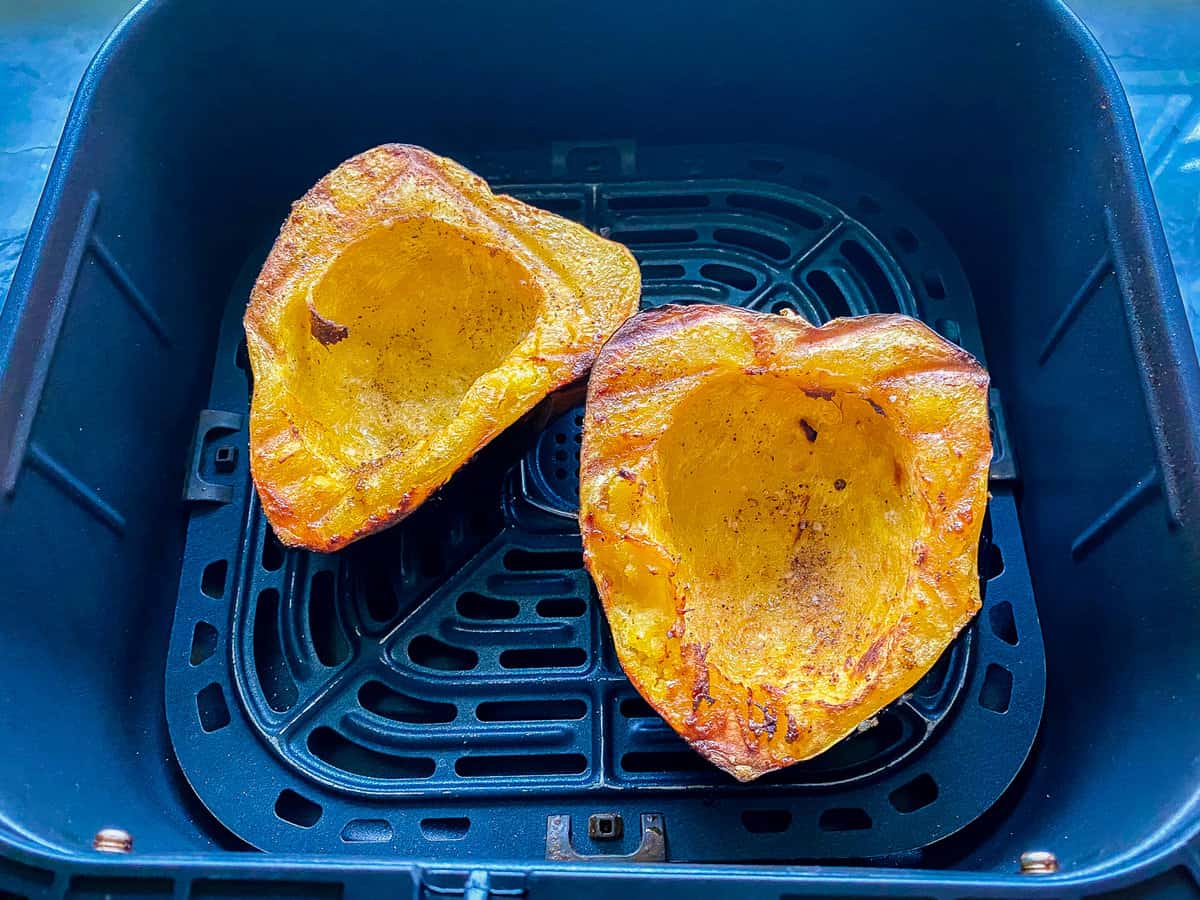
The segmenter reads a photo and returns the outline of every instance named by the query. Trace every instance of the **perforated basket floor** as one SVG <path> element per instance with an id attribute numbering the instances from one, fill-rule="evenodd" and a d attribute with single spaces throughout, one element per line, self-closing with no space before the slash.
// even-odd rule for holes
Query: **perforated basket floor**
<path id="1" fill-rule="evenodd" d="M 331 556 L 285 551 L 270 532 L 248 477 L 245 422 L 250 391 L 240 317 L 266 248 L 247 263 L 223 320 L 209 409 L 200 414 L 186 494 L 193 503 L 166 678 L 168 724 L 180 765 L 199 798 L 229 829 L 260 849 L 429 858 L 543 858 L 570 824 L 576 851 L 586 854 L 630 854 L 638 845 L 643 814 L 658 814 L 668 859 L 695 861 L 876 858 L 922 847 L 961 828 L 985 812 L 1014 778 L 1030 750 L 1041 715 L 1045 677 L 1042 641 L 1011 490 L 1015 474 L 998 419 L 990 508 L 981 555 L 984 610 L 915 690 L 823 756 L 744 786 L 704 763 L 642 702 L 623 676 L 582 560 L 575 518 L 581 413 L 579 390 L 553 398 L 489 447 L 402 525 Z M 632 247 L 643 267 L 645 304 L 715 302 L 776 311 L 788 306 L 817 323 L 841 315 L 894 310 L 920 316 L 983 359 L 968 283 L 944 239 L 912 204 L 867 176 L 820 157 L 776 150 L 637 149 L 618 145 L 557 145 L 543 158 L 508 156 L 465 160 L 519 197 L 601 229 Z M 587 836 L 588 818 L 597 813 L 620 815 L 624 834 Z"/>

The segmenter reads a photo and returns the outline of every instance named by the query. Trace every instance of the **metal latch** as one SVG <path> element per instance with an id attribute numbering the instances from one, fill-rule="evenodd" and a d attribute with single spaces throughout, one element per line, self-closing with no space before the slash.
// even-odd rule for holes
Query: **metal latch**
<path id="1" fill-rule="evenodd" d="M 666 845 L 664 817 L 657 813 L 642 813 L 641 818 L 641 840 L 639 846 L 630 854 L 580 854 L 573 846 L 571 836 L 571 815 L 552 815 L 547 818 L 546 856 L 547 860 L 566 861 L 661 862 L 666 860 Z M 603 814 L 589 819 L 589 833 L 594 839 L 609 840 L 620 836 L 623 831 L 623 824 L 617 814 Z"/>

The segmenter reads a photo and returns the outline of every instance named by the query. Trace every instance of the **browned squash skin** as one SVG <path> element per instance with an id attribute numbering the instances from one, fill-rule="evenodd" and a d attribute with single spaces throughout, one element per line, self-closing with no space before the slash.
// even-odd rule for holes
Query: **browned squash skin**
<path id="1" fill-rule="evenodd" d="M 835 320 L 817 329 L 802 320 L 715 306 L 664 307 L 636 315 L 603 347 L 590 376 L 581 455 L 580 522 L 587 566 L 597 586 L 625 672 L 647 701 L 702 755 L 743 782 L 823 752 L 914 685 L 981 606 L 977 562 L 991 451 L 987 406 L 988 376 L 973 358 L 912 318 L 887 315 Z"/>
<path id="2" fill-rule="evenodd" d="M 499 194 L 461 165 L 418 147 L 387 144 L 352 158 L 321 179 L 293 208 L 253 288 L 244 321 L 254 384 L 250 421 L 250 468 L 266 515 L 283 543 L 328 552 L 394 524 L 411 512 L 476 452 L 553 390 L 584 376 L 603 342 L 638 305 L 641 275 L 630 252 L 579 225 Z"/>

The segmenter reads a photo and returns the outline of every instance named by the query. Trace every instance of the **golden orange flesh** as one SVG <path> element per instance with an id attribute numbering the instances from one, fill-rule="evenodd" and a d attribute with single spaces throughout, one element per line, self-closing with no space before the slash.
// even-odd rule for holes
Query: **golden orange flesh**
<path id="1" fill-rule="evenodd" d="M 838 320 L 818 329 L 800 320 L 716 306 L 663 307 L 630 319 L 600 352 L 589 383 L 582 450 L 580 519 L 587 564 L 599 590 L 623 667 L 648 702 L 702 754 L 742 781 L 823 752 L 914 685 L 980 607 L 977 558 L 991 452 L 985 371 L 966 353 L 908 317 L 880 315 Z"/>
<path id="2" fill-rule="evenodd" d="M 640 292 L 639 268 L 627 250 L 569 221 L 491 191 L 485 182 L 456 163 L 416 147 L 386 144 L 350 159 L 325 177 L 294 205 L 254 287 L 244 321 L 254 381 L 250 426 L 251 471 L 268 518 L 283 543 L 327 552 L 393 524 L 413 510 L 485 444 L 535 406 L 547 393 L 584 375 L 606 337 L 636 309 Z"/>

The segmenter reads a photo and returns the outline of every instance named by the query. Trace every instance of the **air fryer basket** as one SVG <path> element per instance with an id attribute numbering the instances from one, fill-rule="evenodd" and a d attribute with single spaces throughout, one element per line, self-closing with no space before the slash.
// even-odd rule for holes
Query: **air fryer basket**
<path id="1" fill-rule="evenodd" d="M 0 325 L 0 726 L 0 890 L 23 896 L 515 896 L 801 895 L 1094 896 L 1147 881 L 1146 892 L 1194 889 L 1195 705 L 1200 700 L 1196 508 L 1200 378 L 1123 97 L 1098 49 L 1065 7 L 1043 0 L 980 4 L 669 4 L 664 2 L 401 5 L 349 0 L 331 7 L 263 1 L 226 9 L 162 0 L 140 6 L 102 51 L 83 84 Z M 630 243 L 645 268 L 647 302 L 730 302 L 814 317 L 889 308 L 916 313 L 988 362 L 998 448 L 982 568 L 986 607 L 926 683 L 828 756 L 751 786 L 733 785 L 700 764 L 628 692 L 579 561 L 570 517 L 578 393 L 559 395 L 490 447 L 409 523 L 329 558 L 281 551 L 265 527 L 246 474 L 244 419 L 249 387 L 239 348 L 239 306 L 288 204 L 333 165 L 368 146 L 399 139 L 463 160 L 495 183 Z M 1020 876 L 1017 857 L 1028 849 L 1054 852 L 1058 874 Z M 91 847 L 102 827 L 127 830 L 133 852 L 109 856 Z"/>
<path id="2" fill-rule="evenodd" d="M 637 696 L 618 665 L 582 556 L 576 518 L 582 411 L 577 392 L 565 392 L 474 461 L 430 505 L 387 534 L 334 557 L 285 551 L 270 532 L 248 480 L 245 424 L 249 397 L 240 317 L 264 251 L 257 251 L 231 294 L 218 344 L 213 388 L 194 442 L 187 498 L 194 503 L 167 668 L 167 715 L 175 752 L 196 794 L 221 822 L 253 845 L 272 850 L 461 857 L 475 853 L 541 860 L 573 822 L 575 852 L 602 856 L 635 852 L 645 837 L 638 824 L 649 813 L 665 836 L 656 858 L 703 861 L 877 858 L 920 849 L 978 819 L 1016 775 L 1034 740 L 1044 695 L 1044 655 L 1012 496 L 1015 468 L 999 432 L 981 569 L 985 610 L 916 689 L 831 753 L 742 787 L 695 755 Z M 876 180 L 821 157 L 770 147 L 664 149 L 592 144 L 558 148 L 550 167 L 558 182 L 509 188 L 521 197 L 575 218 L 633 247 L 645 278 L 643 304 L 714 302 L 801 313 L 814 322 L 873 311 L 919 314 L 983 358 L 968 284 L 944 239 L 920 212 Z M 521 179 L 545 174 L 545 158 L 521 155 L 475 161 L 482 174 Z M 610 834 L 583 827 L 597 813 L 614 817 Z M 502 809 L 503 840 L 485 824 Z M 247 776 L 233 783 L 225 776 L 233 760 Z"/>

